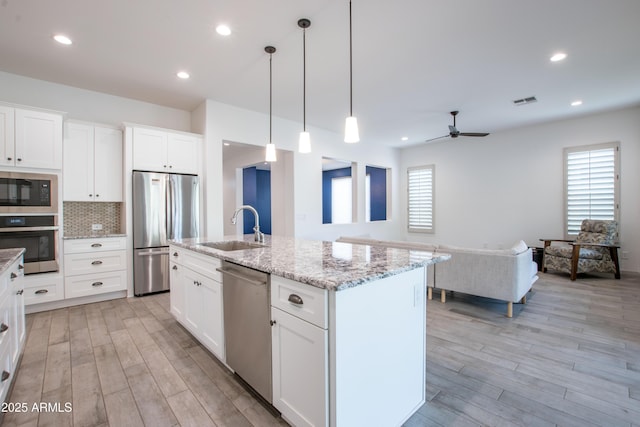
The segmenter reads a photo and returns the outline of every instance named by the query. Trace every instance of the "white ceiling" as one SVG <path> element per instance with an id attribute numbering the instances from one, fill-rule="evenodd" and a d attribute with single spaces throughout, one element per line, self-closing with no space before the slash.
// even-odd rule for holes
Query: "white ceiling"
<path id="1" fill-rule="evenodd" d="M 362 142 L 397 146 L 413 144 L 448 133 L 451 110 L 461 110 L 456 123 L 461 132 L 495 132 L 514 127 L 640 104 L 640 0 L 353 0 L 354 115 L 358 117 Z M 268 57 L 263 48 L 271 43 L 279 50 L 273 56 L 273 115 L 302 122 L 302 31 L 297 25 L 298 18 L 309 18 L 312 23 L 307 32 L 307 124 L 341 133 L 349 107 L 348 0 L 0 0 L 0 69 L 4 71 L 191 111 L 206 98 L 257 111 L 268 112 Z M 62 31 L 75 41 L 70 47 L 57 44 L 50 37 Z M 213 30 L 218 23 L 228 23 L 234 34 L 224 39 Z M 511 100 L 536 95 L 538 103 L 514 107 Z M 560 49 L 569 55 L 564 62 L 551 63 L 548 58 Z M 176 79 L 175 72 L 185 69 L 193 76 L 187 81 Z M 579 108 L 568 105 L 577 98 L 585 102 Z"/>

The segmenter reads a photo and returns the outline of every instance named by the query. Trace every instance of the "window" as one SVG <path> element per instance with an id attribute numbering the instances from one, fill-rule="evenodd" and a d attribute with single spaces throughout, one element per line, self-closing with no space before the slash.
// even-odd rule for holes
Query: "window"
<path id="1" fill-rule="evenodd" d="M 408 168 L 407 173 L 408 203 L 408 231 L 413 232 L 423 232 L 434 233 L 434 184 L 435 166 L 432 165 Z"/>
<path id="2" fill-rule="evenodd" d="M 337 224 L 344 224 L 352 222 L 352 204 L 344 201 L 352 201 L 352 177 L 339 177 L 331 179 L 332 203 L 332 207 L 331 211 L 332 217 L 332 223 Z"/>
<path id="3" fill-rule="evenodd" d="M 618 220 L 619 206 L 619 143 L 608 143 L 596 145 L 568 148 L 564 149 L 565 179 L 565 231 L 567 239 L 579 233 L 582 219 Z"/>

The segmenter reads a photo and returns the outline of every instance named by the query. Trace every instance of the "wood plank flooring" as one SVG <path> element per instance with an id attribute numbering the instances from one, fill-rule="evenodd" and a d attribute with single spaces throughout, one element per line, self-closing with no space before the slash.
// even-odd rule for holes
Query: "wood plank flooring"
<path id="1" fill-rule="evenodd" d="M 437 300 L 429 301 L 427 321 L 427 402 L 404 426 L 640 426 L 640 275 L 627 273 L 618 281 L 605 276 L 585 276 L 572 283 L 564 274 L 542 274 L 524 305 L 514 305 L 514 318 L 505 318 L 506 303 L 459 294 L 449 295 L 446 305 Z M 168 312 L 169 294 L 123 299 L 27 315 L 27 342 L 16 382 L 8 402 L 27 403 L 28 412 L 5 412 L 2 426 L 273 426 L 286 425 L 247 392 L 221 363 L 205 350 Z M 59 411 L 31 411 L 33 403 L 60 403 Z M 65 412 L 66 402 L 72 403 L 72 411 Z"/>

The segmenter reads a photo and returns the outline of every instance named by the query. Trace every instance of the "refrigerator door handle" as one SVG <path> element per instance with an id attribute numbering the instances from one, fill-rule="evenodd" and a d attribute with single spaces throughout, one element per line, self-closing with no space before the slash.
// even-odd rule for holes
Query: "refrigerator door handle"
<path id="1" fill-rule="evenodd" d="M 174 184 L 173 180 L 169 174 L 166 178 L 167 180 L 167 185 L 166 189 L 167 193 L 165 210 L 166 208 L 166 221 L 167 239 L 174 239 L 174 226 L 173 222 L 174 208 Z"/>
<path id="2" fill-rule="evenodd" d="M 167 255 L 169 254 L 169 250 L 167 249 L 168 250 L 156 251 L 151 251 L 139 252 L 138 251 L 137 256 L 150 256 L 163 255 Z"/>

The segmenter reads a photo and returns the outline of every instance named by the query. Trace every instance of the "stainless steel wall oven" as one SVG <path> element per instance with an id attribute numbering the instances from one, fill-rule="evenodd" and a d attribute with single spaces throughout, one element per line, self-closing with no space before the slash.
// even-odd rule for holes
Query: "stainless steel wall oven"
<path id="1" fill-rule="evenodd" d="M 24 259 L 25 274 L 31 274 L 49 272 L 54 272 L 59 270 L 57 259 L 57 238 L 58 228 L 56 215 L 47 215 L 45 216 L 0 216 L 0 249 L 9 248 L 25 248 Z"/>

